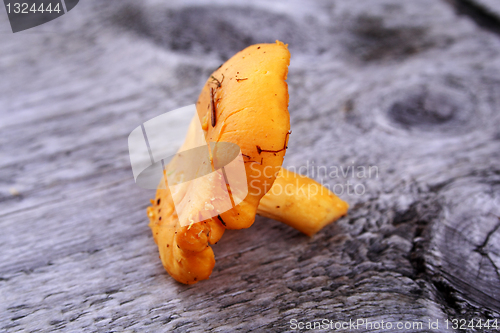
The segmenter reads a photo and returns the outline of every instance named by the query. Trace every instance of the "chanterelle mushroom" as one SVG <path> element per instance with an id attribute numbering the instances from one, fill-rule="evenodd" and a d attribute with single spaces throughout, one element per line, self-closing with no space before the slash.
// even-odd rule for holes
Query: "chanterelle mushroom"
<path id="1" fill-rule="evenodd" d="M 244 160 L 248 183 L 248 194 L 244 201 L 233 209 L 221 214 L 227 229 L 235 229 L 248 228 L 254 221 L 259 201 L 270 189 L 283 162 L 290 128 L 288 108 L 288 92 L 286 80 L 290 56 L 287 46 L 280 42 L 274 44 L 260 44 L 251 46 L 236 54 L 212 74 L 201 93 L 197 105 L 198 114 L 205 132 L 207 142 L 232 142 L 240 147 Z"/>
<path id="2" fill-rule="evenodd" d="M 216 243 L 222 236 L 225 229 L 235 229 L 248 228 L 254 221 L 256 213 L 277 219 L 294 227 L 311 236 L 327 224 L 346 214 L 348 206 L 329 191 L 311 179 L 284 170 L 280 172 L 289 136 L 288 96 L 286 78 L 290 55 L 285 44 L 276 41 L 276 44 L 260 44 L 251 46 L 238 53 L 213 73 L 203 88 L 197 103 L 197 116 L 193 119 L 184 144 L 180 151 L 212 142 L 228 142 L 239 146 L 245 165 L 248 194 L 233 208 L 212 217 L 184 225 L 180 222 L 177 213 L 190 217 L 197 214 L 196 207 L 211 205 L 211 201 L 217 198 L 218 187 L 215 182 L 208 184 L 181 184 L 175 195 L 187 203 L 185 211 L 176 212 L 171 192 L 167 185 L 159 187 L 152 207 L 147 208 L 154 239 L 158 246 L 163 266 L 178 282 L 191 284 L 209 277 L 215 263 L 213 250 L 207 245 Z M 297 190 L 303 184 L 316 185 L 322 192 L 302 195 Z M 175 157 L 167 167 L 165 173 L 175 172 L 174 164 L 179 163 L 179 157 Z M 270 190 L 277 177 L 276 186 L 287 188 L 278 195 Z M 199 168 L 209 168 L 203 174 L 208 174 L 213 165 L 206 165 Z M 212 160 L 217 159 L 217 150 L 212 150 Z M 314 202 L 315 207 L 307 206 Z"/>
<path id="3" fill-rule="evenodd" d="M 267 44 L 253 45 L 238 53 L 213 73 L 202 90 L 197 105 L 197 112 L 203 128 L 206 142 L 228 142 L 238 145 L 244 158 L 248 185 L 248 195 L 235 207 L 215 217 L 185 226 L 180 225 L 169 188 L 159 187 L 153 207 L 148 208 L 149 223 L 158 246 L 162 263 L 171 276 L 181 283 L 191 284 L 209 277 L 215 262 L 213 252 L 208 243 L 213 244 L 219 240 L 225 228 L 233 229 L 248 228 L 254 221 L 257 208 L 260 200 L 270 189 L 282 164 L 289 133 L 288 96 L 286 78 L 290 55 L 286 45 L 278 41 L 276 44 Z M 213 189 L 202 183 L 202 188 L 194 188 L 186 186 L 182 189 L 185 196 L 191 196 L 202 204 L 213 198 L 208 192 Z M 197 193 L 199 192 L 206 193 L 203 199 Z M 190 127 L 196 127 L 195 118 Z M 190 128 L 190 132 L 197 131 Z M 256 165 L 250 168 L 251 163 Z"/>

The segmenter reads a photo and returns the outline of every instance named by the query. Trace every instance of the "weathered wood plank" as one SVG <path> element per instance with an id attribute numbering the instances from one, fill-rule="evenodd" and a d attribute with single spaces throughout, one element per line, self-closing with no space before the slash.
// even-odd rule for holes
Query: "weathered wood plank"
<path id="1" fill-rule="evenodd" d="M 0 207 L 0 328 L 7 331 L 95 330 L 100 331 L 289 331 L 292 318 L 302 321 L 365 319 L 374 322 L 424 322 L 410 332 L 429 331 L 428 321 L 440 320 L 439 332 L 453 332 L 444 326 L 444 319 L 500 319 L 500 38 L 446 1 L 398 1 L 394 0 L 281 2 L 265 3 L 223 2 L 216 6 L 204 1 L 168 4 L 154 1 L 85 1 L 61 18 L 30 32 L 0 34 Z M 228 231 L 214 248 L 217 263 L 210 279 L 191 286 L 178 285 L 163 270 L 147 224 L 145 209 L 154 193 L 138 188 L 133 182 L 127 151 L 127 135 L 139 124 L 166 111 L 194 102 L 208 74 L 229 56 L 249 44 L 277 39 L 290 43 L 292 59 L 288 78 L 292 132 L 285 163 L 289 168 L 308 167 L 309 175 L 326 183 L 351 204 L 350 215 L 310 238 L 276 222 L 259 217 L 249 230 Z M 341 168 L 372 167 L 372 174 L 342 174 Z M 359 332 L 390 331 L 360 327 Z"/>

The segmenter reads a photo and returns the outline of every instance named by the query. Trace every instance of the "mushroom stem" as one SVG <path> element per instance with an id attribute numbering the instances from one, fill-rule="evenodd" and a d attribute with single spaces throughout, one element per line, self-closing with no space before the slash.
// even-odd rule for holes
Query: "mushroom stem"
<path id="1" fill-rule="evenodd" d="M 257 214 L 282 222 L 310 236 L 314 235 L 325 226 L 337 220 L 341 217 L 346 215 L 349 205 L 338 197 L 328 189 L 312 179 L 282 168 L 271 188 L 261 200 L 258 207 Z"/>

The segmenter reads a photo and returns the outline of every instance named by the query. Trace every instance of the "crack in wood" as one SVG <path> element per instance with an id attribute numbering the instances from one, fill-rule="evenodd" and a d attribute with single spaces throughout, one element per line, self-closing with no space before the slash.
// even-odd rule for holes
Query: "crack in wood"
<path id="1" fill-rule="evenodd" d="M 483 243 L 475 248 L 474 251 L 478 253 L 483 257 L 487 258 L 491 264 L 494 268 L 497 275 L 500 281 L 500 272 L 499 268 L 493 260 L 489 254 L 489 252 L 485 251 L 485 248 L 489 242 L 490 239 L 493 234 L 499 230 L 500 226 L 500 220 L 494 228 L 488 232 L 486 237 Z M 500 217 L 498 217 L 499 221 L 500 219 Z"/>

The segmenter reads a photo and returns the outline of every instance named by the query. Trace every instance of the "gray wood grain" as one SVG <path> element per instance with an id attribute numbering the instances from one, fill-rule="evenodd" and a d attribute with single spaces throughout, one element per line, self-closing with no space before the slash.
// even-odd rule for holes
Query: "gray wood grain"
<path id="1" fill-rule="evenodd" d="M 381 322 L 424 322 L 423 328 L 407 332 L 453 332 L 444 326 L 444 319 L 500 319 L 500 39 L 493 29 L 479 25 L 481 19 L 457 9 L 451 1 L 399 1 L 395 0 L 262 2 L 222 1 L 216 5 L 203 1 L 161 3 L 157 1 L 84 1 L 63 17 L 31 31 L 9 34 L 5 13 L 0 10 L 0 92 L 0 328 L 5 331 L 184 331 L 291 331 L 290 320 L 309 321 L 362 319 Z M 154 193 L 135 186 L 128 158 L 127 136 L 135 127 L 156 115 L 194 102 L 207 76 L 231 55 L 250 44 L 278 39 L 290 44 L 292 59 L 288 76 L 292 130 L 285 165 L 291 169 L 309 165 L 309 175 L 332 187 L 337 184 L 356 186 L 359 192 L 339 195 L 351 205 L 349 215 L 310 238 L 274 221 L 259 217 L 248 230 L 228 231 L 214 248 L 217 263 L 210 279 L 188 287 L 177 283 L 163 270 L 149 229 L 145 210 Z M 329 168 L 377 167 L 372 177 L 314 174 L 312 164 Z M 358 332 L 389 332 L 394 330 L 359 327 Z M 429 330 L 428 321 L 440 320 L 439 330 Z"/>

